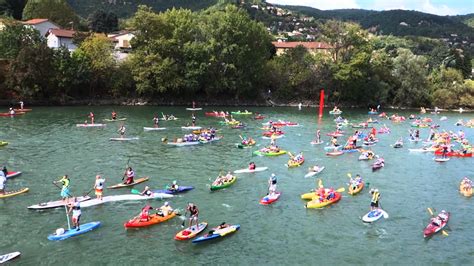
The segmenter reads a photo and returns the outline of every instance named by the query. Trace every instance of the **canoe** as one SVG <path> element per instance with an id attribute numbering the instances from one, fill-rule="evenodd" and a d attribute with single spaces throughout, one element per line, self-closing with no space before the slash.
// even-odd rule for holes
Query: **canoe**
<path id="1" fill-rule="evenodd" d="M 199 223 L 197 228 L 196 229 L 196 225 L 184 229 L 176 234 L 174 238 L 176 240 L 186 240 L 190 239 L 194 237 L 201 232 L 207 227 L 208 223 L 206 222 L 201 222 L 203 223 Z"/>
<path id="2" fill-rule="evenodd" d="M 471 153 L 467 153 L 465 154 L 461 152 L 450 151 L 452 152 L 447 152 L 446 156 L 451 157 L 472 157 L 473 154 Z M 434 154 L 437 155 L 441 156 L 443 154 L 442 151 L 436 150 Z"/>
<path id="3" fill-rule="evenodd" d="M 282 155 L 287 153 L 287 151 L 283 150 L 278 151 L 280 152 L 268 152 L 254 151 L 253 154 L 260 156 L 277 156 Z"/>
<path id="4" fill-rule="evenodd" d="M 235 170 L 234 172 L 235 174 L 246 173 L 252 173 L 257 172 L 264 171 L 268 169 L 268 167 L 256 167 L 255 169 L 251 170 L 247 168 L 245 169 Z"/>
<path id="5" fill-rule="evenodd" d="M 237 112 L 235 111 L 230 113 L 233 115 L 251 115 L 254 113 L 250 112 L 243 112 L 237 111 Z"/>
<path id="6" fill-rule="evenodd" d="M 76 124 L 76 127 L 89 128 L 100 127 L 104 127 L 107 125 L 105 124 L 96 123 L 94 124 Z"/>
<path id="7" fill-rule="evenodd" d="M 110 122 L 124 121 L 128 118 L 116 118 L 118 119 L 113 120 L 115 119 L 103 119 L 103 121 Z"/>
<path id="8" fill-rule="evenodd" d="M 365 184 L 366 183 L 362 182 L 357 186 L 357 188 L 353 190 L 352 187 L 352 185 L 349 185 L 348 192 L 348 194 L 353 195 L 355 195 L 359 193 L 364 188 Z"/>
<path id="9" fill-rule="evenodd" d="M 186 110 L 191 111 L 199 111 L 203 109 L 201 108 L 186 108 Z"/>
<path id="10" fill-rule="evenodd" d="M 341 193 L 337 192 L 335 192 L 335 198 L 331 199 L 332 200 L 320 202 L 318 197 L 306 203 L 305 208 L 322 208 L 329 205 L 336 203 L 341 199 Z"/>
<path id="11" fill-rule="evenodd" d="M 280 198 L 281 194 L 281 192 L 275 192 L 275 194 L 273 196 L 267 195 L 260 200 L 260 204 L 265 205 L 269 205 L 275 202 Z"/>
<path id="12" fill-rule="evenodd" d="M 128 141 L 137 140 L 140 138 L 138 137 L 121 137 L 117 138 L 111 138 L 108 140 L 113 141 Z"/>
<path id="13" fill-rule="evenodd" d="M 10 171 L 8 172 L 7 173 L 6 179 L 7 177 L 7 179 L 16 177 L 21 175 L 23 173 L 19 171 Z"/>
<path id="14" fill-rule="evenodd" d="M 29 188 L 23 188 L 18 190 L 5 192 L 4 194 L 0 194 L 0 198 L 5 198 L 14 196 L 28 192 Z"/>
<path id="15" fill-rule="evenodd" d="M 21 255 L 21 253 L 19 252 L 11 252 L 13 253 L 3 254 L 5 255 L 0 255 L 0 264 L 2 264 L 15 258 Z"/>
<path id="16" fill-rule="evenodd" d="M 3 146 L 5 146 L 9 144 L 8 142 L 4 141 L 0 141 L 0 147 Z"/>
<path id="17" fill-rule="evenodd" d="M 176 194 L 188 191 L 194 189 L 194 187 L 192 186 L 178 186 L 178 189 L 176 190 L 171 190 L 167 189 L 161 190 L 152 190 L 152 192 L 157 193 L 174 194 Z"/>
<path id="18" fill-rule="evenodd" d="M 376 209 L 371 211 L 370 211 L 365 215 L 362 217 L 362 221 L 367 223 L 371 223 L 376 221 L 383 217 L 387 219 L 389 216 L 384 210 L 380 209 Z"/>
<path id="19" fill-rule="evenodd" d="M 150 215 L 150 219 L 147 221 L 141 221 L 140 217 L 136 217 L 132 219 L 131 218 L 128 222 L 124 223 L 124 227 L 127 228 L 133 228 L 146 227 L 152 225 L 158 224 L 164 222 L 173 218 L 176 216 L 176 212 L 172 212 L 172 213 L 164 217 L 157 214 L 154 214 Z"/>
<path id="20" fill-rule="evenodd" d="M 323 167 L 319 167 L 318 171 L 314 172 L 316 171 L 312 171 L 308 173 L 303 177 L 307 178 L 312 177 L 319 173 L 325 169 L 324 165 Z"/>
<path id="21" fill-rule="evenodd" d="M 434 161 L 439 162 L 446 162 L 450 160 L 450 158 L 434 158 Z"/>
<path id="22" fill-rule="evenodd" d="M 329 111 L 329 114 L 333 115 L 337 115 L 342 114 L 342 111 Z"/>
<path id="23" fill-rule="evenodd" d="M 203 128 L 199 126 L 198 126 L 182 126 L 181 129 L 186 130 L 198 130 Z"/>
<path id="24" fill-rule="evenodd" d="M 80 204 L 80 207 L 83 208 L 100 205 L 106 203 L 110 202 L 127 201 L 142 200 L 171 198 L 174 196 L 173 195 L 162 193 L 153 193 L 153 194 L 149 196 L 145 196 L 134 194 L 128 194 L 118 195 L 106 196 L 101 199 L 103 200 L 96 199 L 92 199 Z"/>
<path id="25" fill-rule="evenodd" d="M 48 239 L 54 241 L 63 240 L 72 237 L 89 232 L 99 227 L 102 224 L 98 221 L 94 221 L 96 222 L 91 222 L 79 225 L 79 229 L 81 230 L 77 231 L 76 229 L 67 230 L 66 229 L 64 233 L 60 235 L 52 234 L 48 236 Z"/>
<path id="26" fill-rule="evenodd" d="M 229 225 L 231 226 L 221 229 L 213 229 L 213 233 L 204 235 L 193 240 L 192 243 L 197 243 L 207 241 L 214 239 L 223 237 L 235 232 L 239 230 L 240 229 L 240 225 Z"/>
<path id="27" fill-rule="evenodd" d="M 331 152 L 327 152 L 326 155 L 329 156 L 338 156 L 344 154 L 344 152 L 342 151 L 335 151 Z"/>
<path id="28" fill-rule="evenodd" d="M 63 207 L 66 205 L 64 201 L 62 200 L 58 200 L 56 201 L 52 201 L 38 204 L 26 207 L 29 209 L 41 210 L 42 209 L 49 209 L 54 208 Z M 91 199 L 91 197 L 87 196 L 81 196 L 76 198 L 78 202 L 83 202 Z"/>
<path id="29" fill-rule="evenodd" d="M 473 193 L 473 191 L 472 187 L 468 190 L 464 190 L 462 184 L 460 184 L 459 189 L 460 193 L 464 196 L 467 197 L 471 197 Z"/>
<path id="30" fill-rule="evenodd" d="M 447 217 L 445 221 L 441 221 L 441 223 L 439 226 L 435 225 L 430 221 L 430 222 L 425 228 L 423 232 L 425 238 L 429 237 L 442 230 L 447 224 L 449 220 L 450 214 L 448 211 L 447 216 Z"/>
<path id="31" fill-rule="evenodd" d="M 16 112 L 28 112 L 32 111 L 32 109 L 12 109 Z"/>
<path id="32" fill-rule="evenodd" d="M 112 186 L 106 187 L 109 189 L 113 189 L 127 187 L 133 186 L 135 185 L 146 181 L 149 180 L 149 177 L 143 177 L 141 178 L 135 179 L 133 183 L 129 184 L 120 183 Z"/>
<path id="33" fill-rule="evenodd" d="M 303 158 L 297 161 L 291 159 L 287 162 L 286 166 L 289 168 L 293 168 L 301 166 L 304 163 L 305 159 Z"/>
<path id="34" fill-rule="evenodd" d="M 144 129 L 143 127 L 144 131 L 155 131 L 166 130 L 166 128 L 164 127 L 144 127 Z"/>
<path id="35" fill-rule="evenodd" d="M 227 180 L 222 183 L 224 184 L 218 185 L 211 184 L 210 190 L 213 191 L 229 187 L 230 186 L 236 182 L 237 178 L 238 177 L 234 176 L 229 180 Z"/>
<path id="36" fill-rule="evenodd" d="M 23 115 L 26 113 L 24 112 L 16 112 L 15 114 L 11 114 L 7 112 L 8 113 L 0 113 L 0 116 L 7 117 L 11 116 L 10 117 L 16 116 Z"/>

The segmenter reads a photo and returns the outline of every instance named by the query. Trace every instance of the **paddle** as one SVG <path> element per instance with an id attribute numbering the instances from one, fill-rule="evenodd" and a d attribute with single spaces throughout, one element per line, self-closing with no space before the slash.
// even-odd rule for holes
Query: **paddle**
<path id="1" fill-rule="evenodd" d="M 94 188 L 95 187 L 91 188 L 88 192 L 83 195 L 85 197 L 89 195 L 94 189 Z"/>
<path id="2" fill-rule="evenodd" d="M 431 208 L 428 207 L 427 209 L 431 216 L 434 217 L 434 214 Z M 449 234 L 444 230 L 441 231 L 444 236 L 449 236 Z"/>
<path id="3" fill-rule="evenodd" d="M 68 229 L 70 232 L 71 229 L 69 217 L 69 215 L 66 205 L 64 205 L 66 213 L 67 221 L 68 225 Z"/>
<path id="4" fill-rule="evenodd" d="M 139 190 L 135 189 L 131 189 L 131 193 L 134 194 L 141 194 L 141 192 Z"/>

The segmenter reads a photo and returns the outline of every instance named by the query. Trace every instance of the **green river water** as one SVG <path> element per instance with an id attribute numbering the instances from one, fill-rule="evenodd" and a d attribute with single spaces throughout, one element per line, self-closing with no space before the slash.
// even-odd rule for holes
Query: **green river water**
<path id="1" fill-rule="evenodd" d="M 287 136 L 277 141 L 282 148 L 294 152 L 303 151 L 307 162 L 302 167 L 286 169 L 287 155 L 272 158 L 252 156 L 252 152 L 269 142 L 260 138 L 262 120 L 256 121 L 250 117 L 241 119 L 250 126 L 242 131 L 218 125 L 219 118 L 205 117 L 203 110 L 197 113 L 198 125 L 219 127 L 224 139 L 210 144 L 187 147 L 172 147 L 161 142 L 162 137 L 180 137 L 184 132 L 180 127 L 189 121 L 190 112 L 183 107 L 39 107 L 22 117 L 1 118 L 0 140 L 9 141 L 9 145 L 0 149 L 0 161 L 13 170 L 22 171 L 24 175 L 7 181 L 8 189 L 30 187 L 29 193 L 0 200 L 0 254 L 21 251 L 21 257 L 11 262 L 23 265 L 182 264 L 278 264 L 317 265 L 330 264 L 442 264 L 474 264 L 473 200 L 460 195 L 457 188 L 463 176 L 474 177 L 474 158 L 454 158 L 443 164 L 434 162 L 432 153 L 410 153 L 408 149 L 422 146 L 406 141 L 403 149 L 390 148 L 397 138 L 408 136 L 409 122 L 395 124 L 385 121 L 392 130 L 391 134 L 379 135 L 380 142 L 372 149 L 385 158 L 386 166 L 373 174 L 370 161 L 358 161 L 359 152 L 332 158 L 324 154 L 323 145 L 310 146 L 316 128 L 321 128 L 324 141 L 330 140 L 324 134 L 334 130 L 333 117 L 326 114 L 318 124 L 315 108 L 248 108 L 274 120 L 281 119 L 301 123 L 301 127 L 283 128 Z M 102 227 L 86 234 L 58 242 L 48 241 L 46 236 L 59 227 L 67 227 L 64 208 L 41 211 L 27 210 L 27 206 L 59 198 L 59 190 L 50 182 L 67 173 L 71 178 L 71 191 L 78 196 L 92 188 L 96 173 L 107 177 L 106 186 L 118 183 L 129 158 L 137 176 L 151 176 L 146 184 L 153 188 L 162 188 L 176 179 L 180 184 L 196 186 L 194 190 L 169 200 L 174 208 L 184 208 L 188 201 L 195 202 L 200 210 L 200 220 L 209 222 L 210 227 L 224 222 L 242 225 L 239 232 L 216 241 L 199 244 L 172 239 L 181 228 L 182 219 L 176 218 L 161 224 L 136 230 L 124 230 L 123 223 L 139 213 L 145 201 L 114 202 L 83 209 L 82 222 L 101 221 Z M 319 176 L 327 187 L 347 187 L 347 173 L 360 174 L 371 187 L 377 187 L 382 195 L 381 204 L 391 217 L 366 225 L 360 219 L 369 209 L 370 200 L 369 189 L 365 188 L 358 196 L 350 196 L 344 191 L 342 201 L 328 208 L 305 210 L 300 195 L 315 187 L 316 178 L 304 178 L 308 167 L 316 164 L 327 167 Z M 138 141 L 112 142 L 108 138 L 117 136 L 118 123 L 108 123 L 106 129 L 76 128 L 75 124 L 84 121 L 89 111 L 94 111 L 97 122 L 109 117 L 114 108 L 120 117 L 126 117 L 127 135 L 140 137 Z M 240 174 L 236 183 L 228 189 L 210 193 L 209 185 L 219 172 L 244 168 L 252 160 L 259 166 L 268 166 L 271 170 L 253 174 Z M 452 215 L 447 228 L 449 237 L 438 234 L 428 240 L 423 239 L 423 229 L 429 221 L 428 207 L 449 210 Z M 278 189 L 284 193 L 278 202 L 269 206 L 259 205 L 259 199 L 267 193 L 267 179 L 272 172 L 278 175 Z M 143 126 L 152 126 L 153 112 L 173 113 L 182 119 L 161 123 L 169 130 L 156 132 L 143 132 Z M 430 115 L 443 129 L 456 131 L 461 128 L 453 125 L 459 118 L 472 119 L 474 114 L 446 113 L 447 121 L 439 121 L 439 116 Z M 233 144 L 239 142 L 239 134 L 251 135 L 257 139 L 257 147 L 250 149 L 237 149 Z M 365 110 L 344 110 L 349 121 L 360 122 L 368 117 Z M 105 195 L 129 193 L 129 189 L 106 190 Z M 462 128 L 472 143 L 474 129 Z M 150 199 L 151 206 L 158 207 L 164 202 Z M 421 129 L 421 136 L 426 139 L 429 129 Z M 409 111 L 399 113 L 408 117 Z M 135 187 L 142 190 L 144 184 Z M 230 111 L 236 109 L 216 108 Z"/>

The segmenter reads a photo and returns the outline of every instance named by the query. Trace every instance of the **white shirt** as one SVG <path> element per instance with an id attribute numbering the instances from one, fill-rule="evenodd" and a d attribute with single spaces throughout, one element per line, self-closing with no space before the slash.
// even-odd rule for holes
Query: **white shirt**
<path id="1" fill-rule="evenodd" d="M 0 189 L 4 189 L 5 184 L 7 179 L 6 178 L 3 172 L 4 171 L 0 171 Z"/>
<path id="2" fill-rule="evenodd" d="M 98 189 L 102 190 L 104 186 L 105 180 L 106 179 L 101 178 L 100 179 L 96 179 L 95 184 L 95 188 Z"/>
<path id="3" fill-rule="evenodd" d="M 79 202 L 76 202 L 72 205 L 75 207 L 79 207 L 79 209 L 77 210 L 73 208 L 72 213 L 73 216 L 76 217 L 80 216 L 81 215 L 80 204 Z"/>

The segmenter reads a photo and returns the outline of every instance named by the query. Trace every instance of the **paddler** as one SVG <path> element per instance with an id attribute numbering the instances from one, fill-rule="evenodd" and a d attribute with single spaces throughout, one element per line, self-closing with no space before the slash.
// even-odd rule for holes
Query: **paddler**
<path id="1" fill-rule="evenodd" d="M 379 193 L 378 189 L 371 189 L 370 192 L 371 196 L 372 194 L 371 205 L 371 210 L 374 210 L 379 208 L 380 193 Z"/>
<path id="2" fill-rule="evenodd" d="M 154 193 L 150 190 L 149 186 L 145 186 L 144 190 L 140 193 L 140 195 L 145 196 L 152 196 L 153 194 Z"/>
<path id="3" fill-rule="evenodd" d="M 117 118 L 117 113 L 113 110 L 111 114 L 111 116 L 112 120 L 116 120 Z"/>
<path id="4" fill-rule="evenodd" d="M 60 194 L 63 200 L 67 200 L 71 195 L 69 189 L 70 180 L 68 176 L 69 175 L 64 175 L 61 179 L 57 181 L 53 181 L 54 184 L 59 183 L 61 182 L 62 184 L 61 192 Z"/>
<path id="5" fill-rule="evenodd" d="M 94 124 L 94 116 L 93 112 L 90 112 L 88 116 L 91 120 L 91 124 Z"/>
<path id="6" fill-rule="evenodd" d="M 22 101 L 19 102 L 20 106 L 20 109 L 23 110 L 24 108 L 24 102 Z"/>
<path id="7" fill-rule="evenodd" d="M 3 171 L 0 171 L 0 195 L 3 195 L 5 192 L 5 188 L 6 180 L 7 182 L 6 176 Z"/>
<path id="8" fill-rule="evenodd" d="M 130 167 L 128 167 L 125 172 L 124 175 L 124 177 L 128 177 L 127 178 L 124 183 L 125 184 L 130 184 L 134 183 L 134 180 L 135 174 L 132 168 Z"/>
<path id="9" fill-rule="evenodd" d="M 125 124 L 121 124 L 120 128 L 118 130 L 119 135 L 120 133 L 120 138 L 123 138 L 125 134 L 126 130 L 125 126 L 123 125 Z"/>
<path id="10" fill-rule="evenodd" d="M 194 203 L 188 203 L 188 205 L 186 209 L 186 212 L 190 212 L 189 222 L 189 226 L 191 229 L 193 231 L 198 228 L 198 219 L 199 211 L 197 207 Z M 194 220 L 195 222 L 195 226 L 193 229 L 192 224 Z"/>
<path id="11" fill-rule="evenodd" d="M 177 184 L 177 181 L 175 180 L 173 181 L 171 186 L 169 186 L 168 190 L 175 191 L 177 191 L 179 187 Z"/>
<path id="12" fill-rule="evenodd" d="M 153 209 L 150 205 L 146 205 L 146 206 L 142 208 L 142 210 L 140 214 L 140 221 L 144 222 L 149 221 L 150 218 L 149 213 L 150 210 L 154 210 Z"/>
<path id="13" fill-rule="evenodd" d="M 192 113 L 192 126 L 195 127 L 196 122 L 196 118 L 194 113 Z"/>
<path id="14" fill-rule="evenodd" d="M 96 178 L 94 186 L 96 198 L 99 200 L 102 200 L 103 196 L 103 190 L 105 181 L 106 180 L 99 175 L 96 175 Z"/>
<path id="15" fill-rule="evenodd" d="M 9 113 L 10 115 L 14 115 L 15 113 L 14 109 L 13 108 L 9 108 Z"/>
<path id="16" fill-rule="evenodd" d="M 277 179 L 275 174 L 273 173 L 272 173 L 270 178 L 268 182 L 269 182 L 269 191 L 268 195 L 271 196 L 272 196 L 276 193 L 277 189 Z"/>
<path id="17" fill-rule="evenodd" d="M 79 231 L 80 229 L 80 221 L 81 213 L 80 202 L 77 201 L 77 198 L 74 198 L 74 202 L 70 204 L 69 205 L 69 209 L 68 214 L 72 212 L 72 221 L 76 231 Z"/>
<path id="18" fill-rule="evenodd" d="M 152 120 L 155 128 L 159 127 L 159 119 L 157 115 L 155 114 Z"/>
<path id="19" fill-rule="evenodd" d="M 9 176 L 8 175 L 8 171 L 6 167 L 7 166 L 3 166 L 2 171 L 5 177 Z"/>
<path id="20" fill-rule="evenodd" d="M 321 134 L 319 128 L 316 132 L 316 139 L 319 144 L 321 141 Z"/>
<path id="21" fill-rule="evenodd" d="M 170 215 L 173 211 L 173 210 L 167 201 L 166 203 L 165 201 L 164 205 L 159 208 L 157 214 L 163 217 Z"/>
<path id="22" fill-rule="evenodd" d="M 256 168 L 256 164 L 253 162 L 252 161 L 249 165 L 249 170 L 255 170 Z"/>
<path id="23" fill-rule="evenodd" d="M 356 190 L 358 187 L 361 182 L 362 184 L 362 179 L 360 175 L 358 173 L 354 179 L 351 176 L 350 181 L 352 189 L 352 190 Z"/>
<path id="24" fill-rule="evenodd" d="M 338 147 L 339 145 L 337 141 L 337 137 L 334 136 L 331 140 L 331 143 L 333 147 Z"/>

